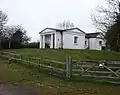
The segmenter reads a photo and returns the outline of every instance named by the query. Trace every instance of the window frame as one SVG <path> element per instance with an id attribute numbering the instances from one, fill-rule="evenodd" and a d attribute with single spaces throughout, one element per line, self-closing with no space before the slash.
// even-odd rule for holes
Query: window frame
<path id="1" fill-rule="evenodd" d="M 102 45 L 102 41 L 99 41 L 99 45 L 101 46 Z"/>
<path id="2" fill-rule="evenodd" d="M 87 45 L 87 41 L 85 39 L 85 45 Z"/>
<path id="3" fill-rule="evenodd" d="M 74 44 L 78 44 L 78 36 L 74 36 Z"/>

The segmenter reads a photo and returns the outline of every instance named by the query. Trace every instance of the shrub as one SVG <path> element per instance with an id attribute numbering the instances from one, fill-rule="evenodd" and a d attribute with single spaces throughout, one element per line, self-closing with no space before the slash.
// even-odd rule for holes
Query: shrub
<path id="1" fill-rule="evenodd" d="M 39 43 L 35 42 L 32 43 L 24 44 L 23 43 L 22 48 L 39 48 Z"/>

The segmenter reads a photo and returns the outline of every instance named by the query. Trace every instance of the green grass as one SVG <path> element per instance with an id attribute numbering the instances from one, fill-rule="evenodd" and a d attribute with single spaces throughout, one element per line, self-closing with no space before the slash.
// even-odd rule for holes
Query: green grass
<path id="1" fill-rule="evenodd" d="M 17 63 L 8 64 L 8 61 L 2 60 L 0 60 L 0 81 L 2 81 L 14 84 L 21 84 L 34 87 L 40 92 L 40 95 L 119 95 L 120 91 L 120 86 L 108 85 L 96 84 L 88 83 L 72 82 L 59 79 L 55 77 L 49 76 L 51 75 L 44 74 L 35 69 L 26 67 L 24 65 L 16 64 Z"/>
<path id="2" fill-rule="evenodd" d="M 73 58 L 71 59 L 80 60 L 120 60 L 120 53 L 115 52 L 111 51 L 104 51 L 88 50 L 63 50 L 57 49 L 59 50 L 55 49 L 57 50 L 49 49 L 14 49 L 9 51 L 16 51 L 16 53 L 17 53 L 28 56 L 28 55 L 31 56 L 39 57 L 43 57 L 47 59 L 50 59 L 63 62 L 65 61 L 66 56 L 70 56 Z"/>

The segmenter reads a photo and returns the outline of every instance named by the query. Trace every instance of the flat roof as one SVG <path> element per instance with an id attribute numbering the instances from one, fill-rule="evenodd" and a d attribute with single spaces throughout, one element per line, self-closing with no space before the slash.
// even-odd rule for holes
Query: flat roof
<path id="1" fill-rule="evenodd" d="M 102 32 L 98 32 L 94 33 L 87 33 L 85 37 L 88 38 L 95 38 Z"/>

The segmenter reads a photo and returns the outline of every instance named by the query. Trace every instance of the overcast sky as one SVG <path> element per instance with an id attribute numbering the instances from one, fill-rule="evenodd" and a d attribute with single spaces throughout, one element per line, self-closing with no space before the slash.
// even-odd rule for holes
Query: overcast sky
<path id="1" fill-rule="evenodd" d="M 32 41 L 36 41 L 39 40 L 39 35 L 38 33 L 42 30 L 47 27 L 56 27 L 56 23 L 61 22 L 62 22 L 65 20 L 69 20 L 74 23 L 76 27 L 78 27 L 84 31 L 87 32 L 95 32 L 96 30 L 92 24 L 92 22 L 90 18 L 90 14 L 91 12 L 98 4 L 103 2 L 103 0 L 0 0 L 0 7 L 3 11 L 7 13 L 9 19 L 8 24 L 9 25 L 16 25 L 18 24 L 23 26 L 27 31 L 28 37 L 29 35 L 32 39 Z"/>

